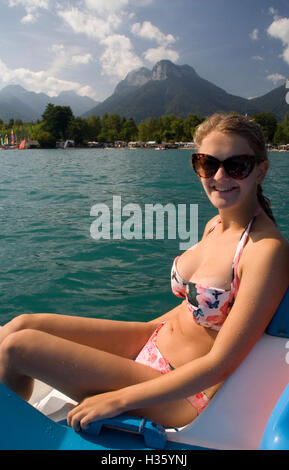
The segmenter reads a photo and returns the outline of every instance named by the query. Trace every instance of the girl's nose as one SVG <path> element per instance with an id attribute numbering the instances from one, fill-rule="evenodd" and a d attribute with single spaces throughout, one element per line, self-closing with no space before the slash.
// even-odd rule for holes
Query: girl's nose
<path id="1" fill-rule="evenodd" d="M 223 166 L 224 165 L 220 165 L 220 166 L 217 171 L 215 175 L 214 174 L 214 179 L 218 180 L 226 178 L 228 178 L 228 176 Z"/>

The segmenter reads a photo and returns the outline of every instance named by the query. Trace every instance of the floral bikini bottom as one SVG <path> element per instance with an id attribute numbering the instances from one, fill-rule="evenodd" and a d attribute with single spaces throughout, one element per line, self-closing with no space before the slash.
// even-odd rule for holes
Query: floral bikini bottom
<path id="1" fill-rule="evenodd" d="M 156 344 L 157 335 L 161 327 L 167 322 L 161 322 L 158 326 L 136 358 L 135 361 L 151 367 L 159 371 L 163 374 L 167 373 L 174 369 L 174 368 L 161 353 L 158 348 Z M 209 399 L 205 393 L 206 392 L 201 392 L 186 398 L 197 410 L 199 415 L 209 403 Z"/>

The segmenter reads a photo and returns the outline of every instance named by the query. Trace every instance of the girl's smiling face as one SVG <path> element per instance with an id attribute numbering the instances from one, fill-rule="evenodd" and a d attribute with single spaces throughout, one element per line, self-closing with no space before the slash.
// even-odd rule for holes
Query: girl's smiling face
<path id="1" fill-rule="evenodd" d="M 268 162 L 263 161 L 261 164 L 255 165 L 252 171 L 247 178 L 241 180 L 233 179 L 227 174 L 221 165 L 215 175 L 209 178 L 200 178 L 205 191 L 212 204 L 219 209 L 223 209 L 252 199 L 252 197 L 256 197 L 257 189 L 257 185 L 261 183 L 265 175 L 268 168 Z M 219 131 L 212 131 L 204 138 L 198 151 L 213 156 L 222 161 L 231 156 L 240 155 L 250 155 L 254 156 L 254 152 L 249 145 L 246 139 L 234 133 L 223 133 Z"/>

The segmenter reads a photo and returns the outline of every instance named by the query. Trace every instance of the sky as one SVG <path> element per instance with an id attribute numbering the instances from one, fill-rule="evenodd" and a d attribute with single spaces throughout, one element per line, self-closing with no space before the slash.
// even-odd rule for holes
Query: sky
<path id="1" fill-rule="evenodd" d="M 130 71 L 144 66 L 150 69 L 160 60 L 168 59 L 178 65 L 189 64 L 199 75 L 232 94 L 248 98 L 260 96 L 281 85 L 289 75 L 289 0 L 0 0 L 0 89 L 10 84 L 18 84 L 31 91 L 45 93 L 52 97 L 63 91 L 72 90 L 83 96 L 89 96 L 98 101 L 102 101 L 112 94 L 116 86 Z"/>

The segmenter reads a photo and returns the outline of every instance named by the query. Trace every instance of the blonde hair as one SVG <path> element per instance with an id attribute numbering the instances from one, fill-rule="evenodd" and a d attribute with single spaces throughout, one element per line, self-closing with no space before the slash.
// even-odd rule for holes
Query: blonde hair
<path id="1" fill-rule="evenodd" d="M 203 140 L 209 133 L 216 130 L 223 133 L 233 133 L 245 138 L 254 153 L 257 164 L 263 161 L 267 161 L 268 158 L 265 139 L 260 126 L 254 120 L 242 115 L 234 113 L 225 114 L 215 113 L 200 124 L 196 129 L 194 136 L 194 141 L 198 148 L 200 147 Z M 257 189 L 257 197 L 261 206 L 266 213 L 273 221 L 276 225 L 276 221 L 273 215 L 271 208 L 270 200 L 263 195 L 261 184 L 258 184 Z"/>

